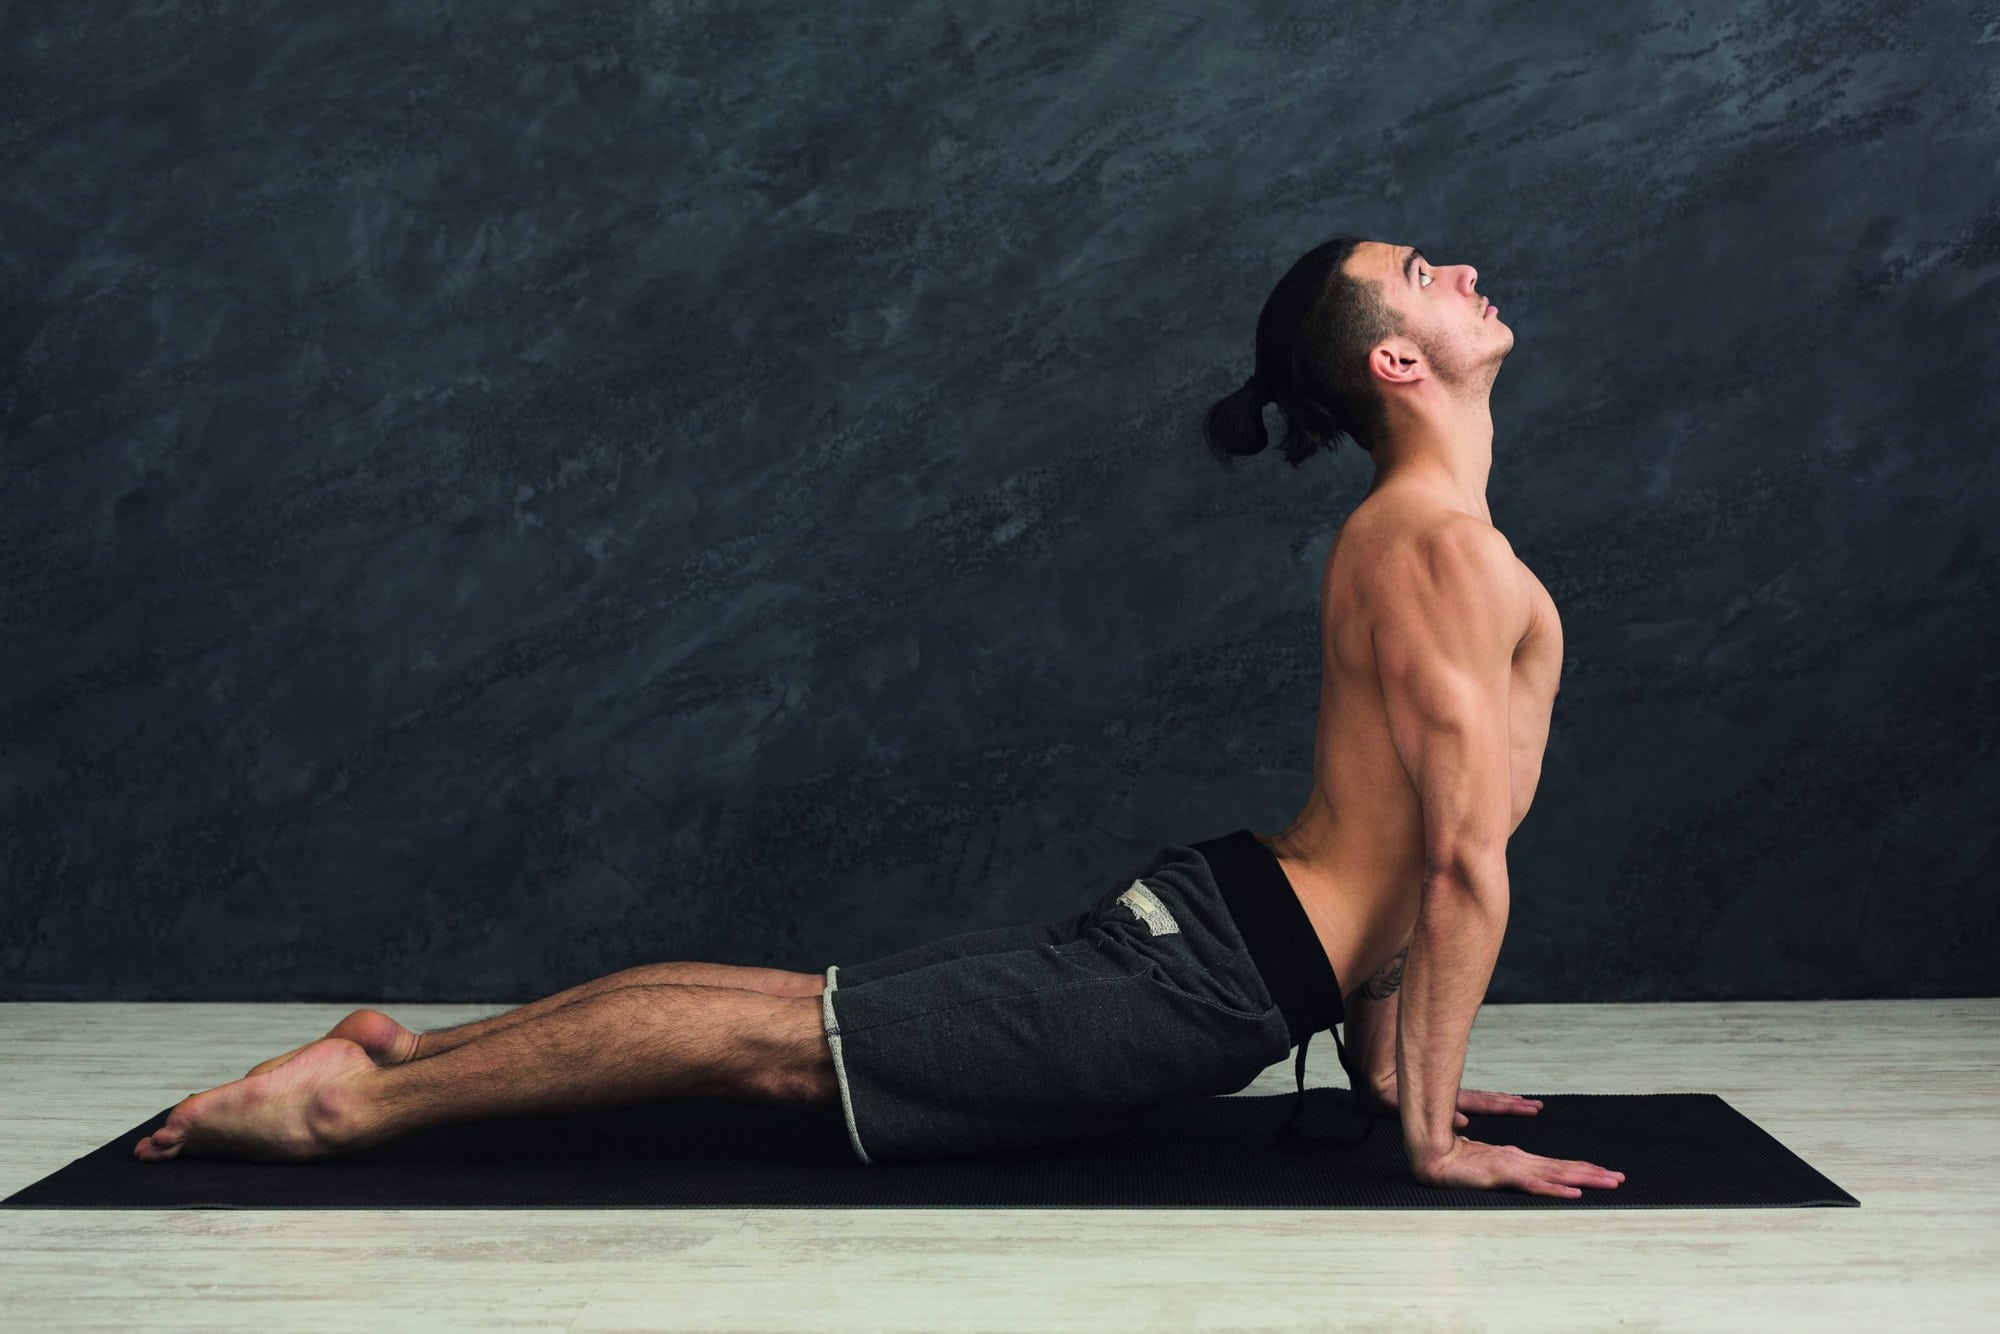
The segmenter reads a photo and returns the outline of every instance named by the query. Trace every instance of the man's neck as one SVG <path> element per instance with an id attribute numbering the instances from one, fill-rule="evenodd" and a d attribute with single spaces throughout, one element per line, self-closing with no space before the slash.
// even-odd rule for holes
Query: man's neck
<path id="1" fill-rule="evenodd" d="M 1451 423 L 1419 421 L 1393 426 L 1388 438 L 1373 451 L 1377 469 L 1370 494 L 1390 485 L 1435 495 L 1448 505 L 1492 523 L 1486 490 L 1491 469 L 1493 431 L 1490 412 L 1483 402 L 1468 410 L 1462 419 Z"/>
<path id="2" fill-rule="evenodd" d="M 1428 461 L 1407 459 L 1391 465 L 1379 465 L 1368 494 L 1372 495 L 1387 488 L 1418 492 L 1435 498 L 1446 507 L 1478 517 L 1489 524 L 1493 522 L 1485 491 L 1486 470 L 1467 468 L 1455 473 L 1449 468 Z"/>

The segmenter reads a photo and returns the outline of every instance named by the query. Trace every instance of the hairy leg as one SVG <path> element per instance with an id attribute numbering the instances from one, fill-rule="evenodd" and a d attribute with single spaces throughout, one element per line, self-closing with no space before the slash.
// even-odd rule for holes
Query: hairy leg
<path id="1" fill-rule="evenodd" d="M 362 1047 L 378 1065 L 395 1065 L 448 1051 L 462 1044 L 584 998 L 610 990 L 636 985 L 689 984 L 733 987 L 781 997 L 819 996 L 824 986 L 824 973 L 802 973 L 779 969 L 696 962 L 667 962 L 635 966 L 591 981 L 512 1010 L 471 1023 L 427 1033 L 413 1032 L 377 1009 L 356 1009 L 333 1026 L 323 1037 L 346 1039 Z M 267 1072 L 297 1057 L 310 1043 L 259 1063 L 246 1072 L 246 1077 Z"/>
<path id="2" fill-rule="evenodd" d="M 360 1144 L 378 1143 L 427 1126 L 488 1117 L 542 1115 L 597 1109 L 678 1096 L 708 1096 L 806 1104 L 820 1104 L 832 1082 L 832 1061 L 815 1002 L 806 998 L 778 998 L 742 988 L 666 984 L 607 989 L 494 1031 L 433 1057 L 377 1070 L 347 1115 Z"/>
<path id="3" fill-rule="evenodd" d="M 466 1024 L 419 1034 L 410 1059 L 433 1057 L 489 1035 L 544 1016 L 555 1010 L 603 993 L 637 986 L 682 985 L 743 989 L 777 997 L 819 996 L 824 984 L 824 975 L 702 962 L 669 962 L 640 965 L 601 977 L 503 1013 Z"/>
<path id="4" fill-rule="evenodd" d="M 778 997 L 738 988 L 667 984 L 635 986 L 600 992 L 425 1060 L 376 1067 L 356 1044 L 338 1037 L 312 1044 L 284 1067 L 189 1097 L 134 1148 L 140 1159 L 153 1162 L 180 1155 L 299 1160 L 373 1146 L 423 1128 L 472 1120 L 593 1110 L 671 1097 L 708 1096 L 821 1107 L 838 1099 L 831 1058 L 815 999 Z"/>

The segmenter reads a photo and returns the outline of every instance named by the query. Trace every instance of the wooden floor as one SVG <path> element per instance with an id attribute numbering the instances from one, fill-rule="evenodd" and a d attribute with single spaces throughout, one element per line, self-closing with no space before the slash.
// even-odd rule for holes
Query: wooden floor
<path id="1" fill-rule="evenodd" d="M 1023 1330 L 1339 1329 L 1534 1330 L 1995 1330 L 2000 1320 L 2000 1000 L 1485 1007 L 1475 1027 L 1464 1080 L 1467 1087 L 1585 1092 L 1717 1092 L 1861 1201 L 1861 1209 L 1522 1212 L 1070 1211 L 0 1211 L 0 1325 L 10 1330 L 76 1329 Z M 0 1004 L 0 1196 L 48 1174 L 158 1110 L 321 1033 L 352 1006 L 203 1004 Z M 503 1007 L 388 1007 L 413 1028 L 443 1028 Z M 1331 1042 L 1312 1046 L 1310 1083 L 1343 1084 Z M 1268 1069 L 1246 1093 L 1290 1089 L 1290 1061 Z"/>

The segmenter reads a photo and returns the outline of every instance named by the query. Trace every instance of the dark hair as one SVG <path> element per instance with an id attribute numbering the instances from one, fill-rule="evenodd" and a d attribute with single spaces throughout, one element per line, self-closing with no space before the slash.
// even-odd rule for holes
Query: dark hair
<path id="1" fill-rule="evenodd" d="M 1280 452 L 1295 467 L 1321 449 L 1336 450 L 1342 434 L 1370 453 L 1387 433 L 1387 406 L 1366 367 L 1366 352 L 1387 335 L 1404 332 L 1399 314 L 1387 305 L 1376 282 L 1354 279 L 1342 267 L 1364 237 L 1340 236 L 1321 243 L 1297 260 L 1278 282 L 1263 305 L 1256 327 L 1254 379 L 1208 408 L 1203 424 L 1207 447 L 1226 468 L 1234 468 L 1233 457 L 1256 454 L 1268 446 L 1262 404 L 1274 403 L 1287 420 Z"/>

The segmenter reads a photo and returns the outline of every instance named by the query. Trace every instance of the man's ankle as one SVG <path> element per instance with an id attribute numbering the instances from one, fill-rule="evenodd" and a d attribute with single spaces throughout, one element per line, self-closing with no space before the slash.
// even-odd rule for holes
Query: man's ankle
<path id="1" fill-rule="evenodd" d="M 331 1152 L 338 1152 L 361 1145 L 368 1139 L 373 1120 L 374 1082 L 380 1071 L 370 1070 L 355 1080 L 319 1089 L 313 1095 L 307 1110 L 307 1126 L 316 1141 Z"/>

